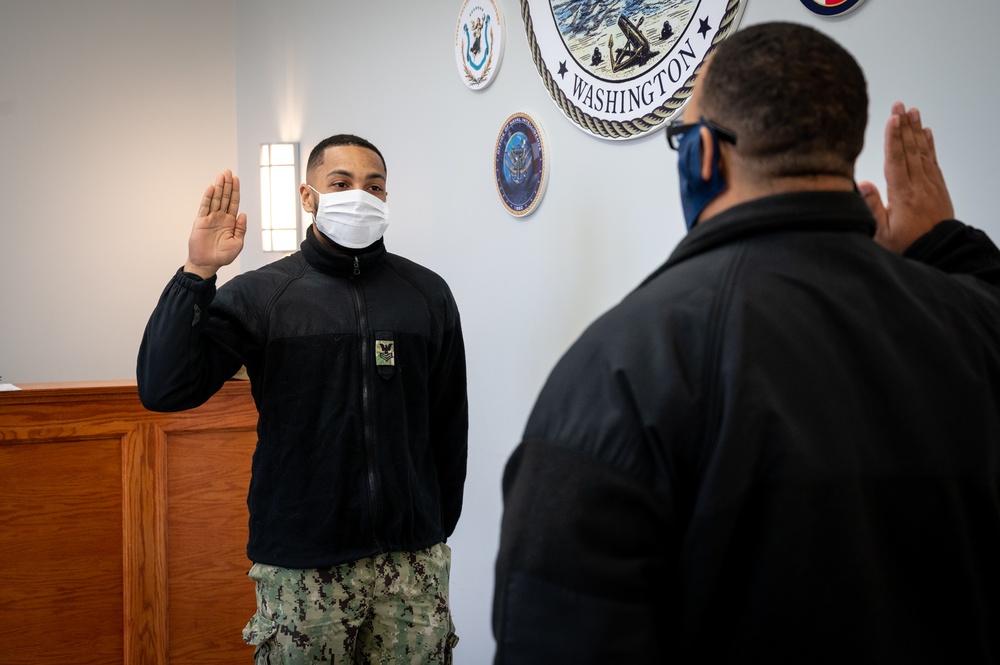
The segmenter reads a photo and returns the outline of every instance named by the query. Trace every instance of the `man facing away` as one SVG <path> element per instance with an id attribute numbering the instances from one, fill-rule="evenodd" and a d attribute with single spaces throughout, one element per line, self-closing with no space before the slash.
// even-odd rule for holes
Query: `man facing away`
<path id="1" fill-rule="evenodd" d="M 387 224 L 386 163 L 375 145 L 353 135 L 335 135 L 317 145 L 309 158 L 306 183 L 300 186 L 302 205 L 315 219 L 299 252 L 233 279 L 215 291 L 216 271 L 234 260 L 242 249 L 247 217 L 239 211 L 239 180 L 226 170 L 205 192 L 190 239 L 187 263 L 167 285 L 149 321 L 139 353 L 137 373 L 140 398 L 148 409 L 168 411 L 192 408 L 204 402 L 245 365 L 260 418 L 249 493 L 251 578 L 256 582 L 258 611 L 243 631 L 258 663 L 449 663 L 455 638 L 448 602 L 450 551 L 445 542 L 459 519 L 466 471 L 468 415 L 464 349 L 458 310 L 448 286 L 436 273 L 386 251 L 382 236 Z"/>
<path id="2" fill-rule="evenodd" d="M 554 368 L 504 474 L 505 507 L 497 565 L 494 619 L 498 664 L 722 662 L 775 663 L 998 662 L 1000 651 L 1000 251 L 981 233 L 956 221 L 929 133 L 915 111 L 896 104 L 886 127 L 887 208 L 870 182 L 855 190 L 853 166 L 862 146 L 868 103 L 864 75 L 852 57 L 834 41 L 809 27 L 766 23 L 741 30 L 722 43 L 701 73 L 680 125 L 668 128 L 668 139 L 678 151 L 682 201 L 690 231 L 661 268 L 586 331 Z"/>

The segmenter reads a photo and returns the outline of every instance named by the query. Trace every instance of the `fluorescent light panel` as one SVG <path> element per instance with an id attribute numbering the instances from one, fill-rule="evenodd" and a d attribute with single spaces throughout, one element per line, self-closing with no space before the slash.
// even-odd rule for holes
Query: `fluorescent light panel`
<path id="1" fill-rule="evenodd" d="M 260 168 L 261 174 L 261 212 L 262 246 L 265 252 L 288 252 L 297 250 L 299 240 L 299 203 L 297 187 L 297 168 L 298 143 L 261 144 Z"/>

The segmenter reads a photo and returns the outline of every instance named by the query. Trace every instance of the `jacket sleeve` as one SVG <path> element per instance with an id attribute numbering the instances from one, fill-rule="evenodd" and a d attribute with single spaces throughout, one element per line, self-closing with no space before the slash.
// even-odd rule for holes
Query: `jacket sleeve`
<path id="1" fill-rule="evenodd" d="M 450 291 L 446 290 L 446 310 L 441 344 L 433 368 L 429 383 L 430 396 L 430 433 L 438 474 L 442 506 L 442 524 L 446 537 L 453 533 L 461 514 L 467 468 L 468 446 L 468 406 L 466 364 L 464 342 L 458 310 Z"/>
<path id="2" fill-rule="evenodd" d="M 662 455 L 667 447 L 661 443 L 674 435 L 647 417 L 646 403 L 663 402 L 664 373 L 623 371 L 619 353 L 628 353 L 620 336 L 608 336 L 612 330 L 621 330 L 620 319 L 612 319 L 584 334 L 556 366 L 542 390 L 527 423 L 523 439 L 506 466 L 503 481 L 504 508 L 496 570 L 493 618 L 497 665 L 619 663 L 661 662 L 678 606 L 675 575 L 678 537 L 673 462 Z M 635 350 L 657 367 L 657 350 L 640 343 Z"/>
<path id="3" fill-rule="evenodd" d="M 1000 286 L 1000 251 L 985 233 L 956 220 L 947 220 L 939 224 L 933 229 L 919 238 L 904 252 L 903 256 L 934 266 L 947 273 L 971 275 L 994 286 Z"/>
<path id="4" fill-rule="evenodd" d="M 497 644 L 496 665 L 623 663 L 658 662 L 673 624 L 670 607 L 676 607 L 676 590 L 668 589 L 672 538 L 663 501 L 649 487 L 610 465 L 566 448 L 528 440 L 520 445 L 507 465 L 503 482 L 504 508 L 494 596 L 493 629 Z"/>
<path id="5" fill-rule="evenodd" d="M 209 399 L 243 364 L 235 350 L 226 346 L 208 333 L 210 322 L 210 306 L 215 296 L 215 278 L 204 280 L 179 270 L 165 288 L 146 326 L 137 361 L 137 378 L 139 398 L 146 408 L 155 411 L 177 411 L 197 407 Z M 225 327 L 224 321 L 216 321 L 214 327 Z"/>

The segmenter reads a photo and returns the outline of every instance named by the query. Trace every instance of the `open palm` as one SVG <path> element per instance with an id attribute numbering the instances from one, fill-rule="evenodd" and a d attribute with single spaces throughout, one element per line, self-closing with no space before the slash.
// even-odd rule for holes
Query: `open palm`
<path id="1" fill-rule="evenodd" d="M 233 262 L 242 250 L 247 226 L 246 214 L 239 213 L 240 189 L 239 179 L 233 176 L 229 169 L 217 176 L 214 184 L 206 188 L 192 230 L 188 246 L 188 260 L 184 269 L 206 278 L 216 273 L 218 269 Z"/>
<path id="2" fill-rule="evenodd" d="M 931 230 L 940 222 L 954 217 L 954 208 L 937 158 L 933 135 L 929 128 L 923 126 L 919 111 L 914 108 L 908 109 L 898 101 L 893 107 L 885 132 L 885 174 L 887 186 L 887 202 L 883 204 L 880 193 L 873 183 L 866 181 L 859 183 L 858 187 L 877 222 L 875 241 L 890 251 L 902 253 L 918 238 Z"/>

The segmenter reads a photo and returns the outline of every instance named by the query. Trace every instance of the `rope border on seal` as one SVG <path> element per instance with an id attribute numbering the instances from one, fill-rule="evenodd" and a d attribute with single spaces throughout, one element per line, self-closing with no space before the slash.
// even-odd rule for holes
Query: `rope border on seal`
<path id="1" fill-rule="evenodd" d="M 571 102 L 559 87 L 545 65 L 535 37 L 529 6 L 529 0 L 521 0 L 521 11 L 533 60 L 545 87 L 556 104 L 572 121 L 593 134 L 606 138 L 631 138 L 650 131 L 668 120 L 687 100 L 704 61 L 699 62 L 695 70 L 682 87 L 677 90 L 673 96 L 651 111 L 633 119 L 624 121 L 613 121 L 596 118 L 583 111 Z M 720 25 L 705 56 L 706 57 L 728 36 L 730 27 L 737 13 L 741 0 L 729 0 Z"/>

